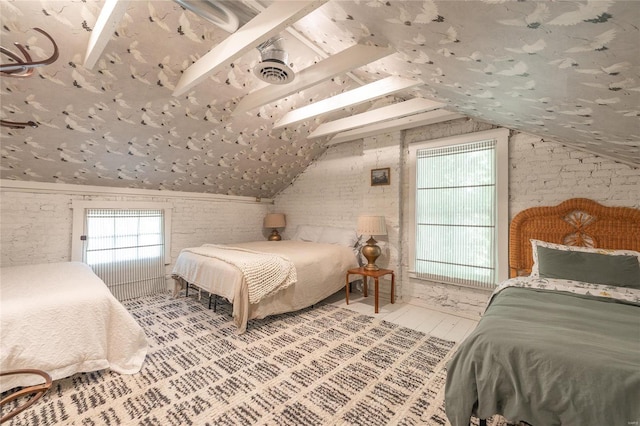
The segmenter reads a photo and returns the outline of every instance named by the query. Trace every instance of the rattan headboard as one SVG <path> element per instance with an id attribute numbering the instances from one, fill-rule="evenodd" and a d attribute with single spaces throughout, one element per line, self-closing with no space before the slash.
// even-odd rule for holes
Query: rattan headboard
<path id="1" fill-rule="evenodd" d="M 624 207 L 607 207 L 588 199 L 582 198 L 568 199 L 557 206 L 545 207 L 536 207 L 523 210 L 514 217 L 510 225 L 509 252 L 510 276 L 529 275 L 533 264 L 530 239 L 536 239 L 553 243 L 569 245 L 613 249 L 627 249 L 640 251 L 640 209 Z"/>

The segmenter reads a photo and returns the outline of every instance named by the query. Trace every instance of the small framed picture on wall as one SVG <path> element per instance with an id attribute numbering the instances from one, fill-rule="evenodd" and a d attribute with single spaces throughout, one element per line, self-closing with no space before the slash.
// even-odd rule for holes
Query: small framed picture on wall
<path id="1" fill-rule="evenodd" d="M 377 169 L 371 169 L 371 186 L 390 185 L 390 168 L 379 168 Z"/>

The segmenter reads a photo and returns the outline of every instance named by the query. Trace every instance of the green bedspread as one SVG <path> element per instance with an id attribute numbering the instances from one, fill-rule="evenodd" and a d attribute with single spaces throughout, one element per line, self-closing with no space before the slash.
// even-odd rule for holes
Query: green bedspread
<path id="1" fill-rule="evenodd" d="M 488 418 L 495 414 L 500 414 L 513 421 L 523 420 L 535 426 L 571 425 L 618 426 L 638 425 L 640 420 L 640 309 L 637 305 L 585 296 L 521 288 L 506 288 L 497 294 L 475 330 L 461 345 L 448 366 L 446 389 L 446 413 L 453 426 L 468 426 L 472 413 L 481 418 Z"/>

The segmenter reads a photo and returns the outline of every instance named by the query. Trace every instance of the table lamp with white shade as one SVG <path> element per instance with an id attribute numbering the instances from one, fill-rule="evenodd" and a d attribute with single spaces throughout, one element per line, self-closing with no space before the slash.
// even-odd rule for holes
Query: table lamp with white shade
<path id="1" fill-rule="evenodd" d="M 286 224 L 285 217 L 284 213 L 270 213 L 265 216 L 263 223 L 263 228 L 271 228 L 272 231 L 268 238 L 269 241 L 279 241 L 282 239 L 279 233 L 277 228 L 284 228 Z"/>
<path id="2" fill-rule="evenodd" d="M 378 216 L 362 215 L 358 217 L 357 230 L 358 234 L 371 236 L 362 249 L 362 253 L 368 262 L 363 268 L 367 270 L 379 270 L 379 267 L 375 263 L 376 259 L 380 256 L 381 250 L 373 236 L 376 235 L 387 235 L 385 220 L 385 216 Z"/>

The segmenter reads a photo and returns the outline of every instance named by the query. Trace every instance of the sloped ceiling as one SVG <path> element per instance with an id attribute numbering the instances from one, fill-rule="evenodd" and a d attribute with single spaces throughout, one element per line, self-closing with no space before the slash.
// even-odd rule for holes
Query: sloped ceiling
<path id="1" fill-rule="evenodd" d="M 1 1 L 2 19 L 1 46 L 12 49 L 13 42 L 24 43 L 35 60 L 45 58 L 52 52 L 50 42 L 30 28 L 39 27 L 50 33 L 60 46 L 60 59 L 24 79 L 2 77 L 1 118 L 14 121 L 37 121 L 39 128 L 1 129 L 1 178 L 10 179 L 217 193 L 270 198 L 285 187 L 326 149 L 327 138 L 306 138 L 322 122 L 345 117 L 376 105 L 363 105 L 274 131 L 273 124 L 288 111 L 391 75 L 421 79 L 425 84 L 377 103 L 422 97 L 446 103 L 446 109 L 494 124 L 520 130 L 640 166 L 640 8 L 636 1 L 429 1 L 331 0 L 293 26 L 316 47 L 312 49 L 285 30 L 281 35 L 292 69 L 297 72 L 359 42 L 394 46 L 395 54 L 239 116 L 230 115 L 243 96 L 265 85 L 250 72 L 261 57 L 256 49 L 179 97 L 171 93 L 186 68 L 230 35 L 172 1 L 131 1 L 126 14 L 93 70 L 82 66 L 89 38 L 103 1 Z M 247 2 L 264 8 L 272 2 Z"/>

